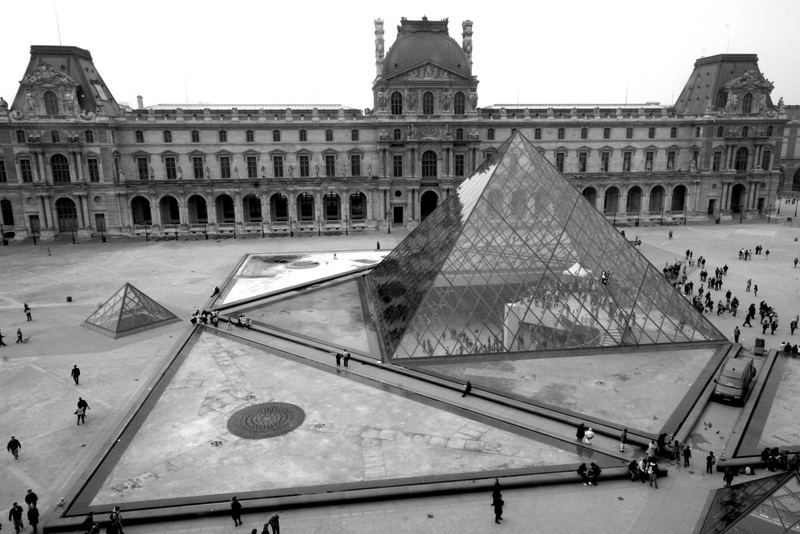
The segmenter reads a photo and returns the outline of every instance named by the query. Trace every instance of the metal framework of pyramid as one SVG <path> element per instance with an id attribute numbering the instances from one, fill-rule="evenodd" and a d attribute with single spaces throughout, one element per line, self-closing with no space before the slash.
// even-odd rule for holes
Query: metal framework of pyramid
<path id="1" fill-rule="evenodd" d="M 127 283 L 85 320 L 84 325 L 97 329 L 101 332 L 116 338 L 133 334 L 149 328 L 160 326 L 180 320 L 175 315 L 129 283 Z"/>
<path id="2" fill-rule="evenodd" d="M 707 514 L 701 519 L 702 525 L 696 532 L 704 534 L 740 533 L 744 534 L 761 533 L 782 533 L 797 532 L 800 527 L 800 478 L 796 470 L 788 473 L 783 473 L 717 490 L 713 496 Z"/>
<path id="3" fill-rule="evenodd" d="M 395 359 L 613 346 L 634 346 L 717 340 L 726 338 L 707 320 L 570 184 L 522 134 L 516 132 L 472 175 L 366 276 L 366 292 L 384 358 Z"/>

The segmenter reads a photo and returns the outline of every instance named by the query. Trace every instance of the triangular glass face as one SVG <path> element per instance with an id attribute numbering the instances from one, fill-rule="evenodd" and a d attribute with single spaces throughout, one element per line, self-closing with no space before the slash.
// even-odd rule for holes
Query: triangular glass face
<path id="1" fill-rule="evenodd" d="M 366 326 L 357 280 L 349 280 L 342 283 L 335 284 L 301 293 L 291 292 L 288 297 L 276 299 L 241 309 L 253 321 L 295 333 L 318 341 L 363 353 L 369 353 L 375 350 Z"/>
<path id="2" fill-rule="evenodd" d="M 591 206 L 521 134 L 515 133 L 490 159 L 416 229 L 367 277 L 367 290 L 385 357 L 406 358 L 611 346 L 642 345 L 725 339 L 606 219 Z"/>
<path id="3" fill-rule="evenodd" d="M 90 325 L 105 330 L 117 336 L 138 331 L 143 328 L 167 322 L 178 321 L 177 317 L 152 299 L 127 282 L 122 288 L 118 291 L 84 322 Z"/>
<path id="4" fill-rule="evenodd" d="M 716 491 L 708 511 L 698 532 L 704 534 L 774 532 L 797 532 L 797 524 L 800 519 L 800 485 L 797 473 L 788 474 L 783 473 L 724 488 Z"/>

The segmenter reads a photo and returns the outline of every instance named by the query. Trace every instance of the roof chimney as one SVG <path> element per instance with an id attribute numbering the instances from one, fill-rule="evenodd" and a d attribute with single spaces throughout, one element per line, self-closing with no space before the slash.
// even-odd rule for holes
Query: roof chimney
<path id="1" fill-rule="evenodd" d="M 143 109 L 143 98 L 141 95 L 137 95 L 137 109 Z"/>

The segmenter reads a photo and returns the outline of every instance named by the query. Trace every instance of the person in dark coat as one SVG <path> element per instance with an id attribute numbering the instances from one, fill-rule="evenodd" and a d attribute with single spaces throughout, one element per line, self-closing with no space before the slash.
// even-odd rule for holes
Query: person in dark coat
<path id="1" fill-rule="evenodd" d="M 80 529 L 84 532 L 90 532 L 95 524 L 94 514 L 91 510 L 87 516 L 82 523 Z"/>
<path id="2" fill-rule="evenodd" d="M 730 487 L 735 475 L 734 474 L 733 470 L 730 468 L 726 468 L 723 477 L 726 487 Z"/>
<path id="3" fill-rule="evenodd" d="M 37 506 L 38 498 L 37 494 L 30 489 L 28 489 L 26 495 L 24 499 L 25 503 L 27 504 L 29 508 Z"/>
<path id="4" fill-rule="evenodd" d="M 22 520 L 23 509 L 18 503 L 14 502 L 9 512 L 8 520 L 12 522 L 15 528 L 15 532 L 19 533 L 24 527 Z"/>
<path id="5" fill-rule="evenodd" d="M 80 384 L 79 383 L 79 379 L 81 371 L 80 370 L 77 365 L 74 365 L 73 369 L 71 371 L 71 376 L 73 379 L 76 385 Z"/>
<path id="6" fill-rule="evenodd" d="M 585 435 L 586 430 L 586 426 L 582 421 L 578 426 L 576 432 L 576 438 L 580 441 L 582 441 Z"/>
<path id="7" fill-rule="evenodd" d="M 691 453 L 691 447 L 686 443 L 684 448 L 683 451 L 684 467 L 689 467 L 690 465 Z"/>
<path id="8" fill-rule="evenodd" d="M 589 482 L 588 471 L 588 469 L 585 463 L 583 463 L 578 467 L 577 471 L 578 475 L 579 475 L 584 486 L 587 486 Z"/>
<path id="9" fill-rule="evenodd" d="M 600 473 L 601 473 L 601 469 L 596 463 L 592 462 L 590 466 L 588 475 L 589 477 L 589 484 L 597 486 Z"/>
<path id="10" fill-rule="evenodd" d="M 30 507 L 27 512 L 27 516 L 29 523 L 33 529 L 32 532 L 35 534 L 38 532 L 39 514 L 38 508 L 34 505 L 34 506 Z"/>
<path id="11" fill-rule="evenodd" d="M 279 516 L 280 515 L 276 514 L 269 519 L 268 524 L 272 529 L 272 534 L 280 534 Z"/>
<path id="12" fill-rule="evenodd" d="M 235 526 L 242 526 L 241 515 L 242 504 L 238 501 L 235 495 L 231 500 L 231 516 L 234 521 Z"/>
<path id="13" fill-rule="evenodd" d="M 123 529 L 121 513 L 119 506 L 115 506 L 112 510 L 109 517 L 110 524 L 109 527 L 114 532 L 118 534 L 123 534 Z"/>
<path id="14" fill-rule="evenodd" d="M 495 523 L 499 524 L 502 519 L 504 501 L 500 498 L 493 500 L 492 505 L 494 509 L 495 519 Z"/>

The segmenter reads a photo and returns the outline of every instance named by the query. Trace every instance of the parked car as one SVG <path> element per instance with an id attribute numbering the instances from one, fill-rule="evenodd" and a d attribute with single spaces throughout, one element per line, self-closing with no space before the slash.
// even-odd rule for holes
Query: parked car
<path id="1" fill-rule="evenodd" d="M 732 402 L 738 404 L 743 405 L 751 388 L 756 372 L 752 358 L 730 358 L 725 363 L 718 379 L 715 380 L 715 385 L 713 396 L 717 399 Z"/>

